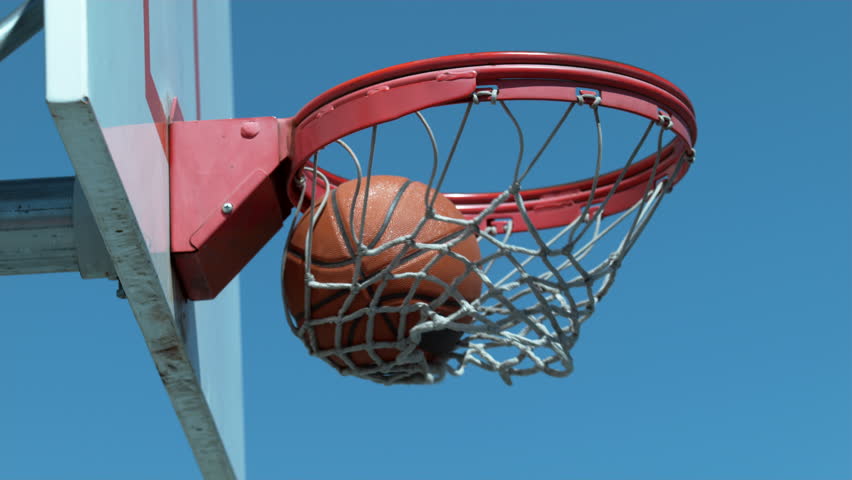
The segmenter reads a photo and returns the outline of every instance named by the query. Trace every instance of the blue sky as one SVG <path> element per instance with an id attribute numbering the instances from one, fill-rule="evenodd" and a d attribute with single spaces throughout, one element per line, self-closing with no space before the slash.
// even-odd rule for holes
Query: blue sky
<path id="1" fill-rule="evenodd" d="M 248 479 L 436 478 L 505 479 L 852 479 L 852 293 L 850 133 L 852 129 L 852 5 L 848 2 L 233 2 L 234 78 L 237 116 L 289 116 L 322 91 L 355 76 L 404 61 L 465 52 L 500 50 L 541 50 L 593 55 L 636 65 L 668 78 L 688 93 L 698 114 L 698 159 L 684 181 L 664 203 L 622 269 L 613 290 L 587 325 L 574 351 L 575 373 L 568 378 L 528 377 L 507 388 L 494 374 L 477 371 L 427 387 L 384 387 L 339 375 L 307 353 L 285 324 L 278 288 L 283 234 L 276 236 L 245 269 L 241 279 Z M 57 478 L 201 478 L 127 304 L 114 296 L 115 284 L 104 280 L 82 281 L 75 273 L 0 278 L 4 333 L 0 338 L 0 361 L 5 375 L 0 397 L 0 479 Z M 5 92 L 3 179 L 74 174 L 44 103 L 43 34 L 0 64 L 0 82 Z"/>

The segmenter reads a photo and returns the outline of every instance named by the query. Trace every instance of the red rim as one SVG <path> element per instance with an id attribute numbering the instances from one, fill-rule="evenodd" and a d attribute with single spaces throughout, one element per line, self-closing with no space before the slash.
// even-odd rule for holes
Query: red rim
<path id="1" fill-rule="evenodd" d="M 683 177 L 689 165 L 678 166 L 683 155 L 691 155 L 697 132 L 694 110 L 690 101 L 682 91 L 667 80 L 639 68 L 603 59 L 574 55 L 532 52 L 494 52 L 448 56 L 412 62 L 387 68 L 356 78 L 329 90 L 308 103 L 294 118 L 292 168 L 288 191 L 295 205 L 300 192 L 296 184 L 296 177 L 314 153 L 330 143 L 358 130 L 389 121 L 429 107 L 470 101 L 478 85 L 498 85 L 500 100 L 529 99 L 575 102 L 585 100 L 578 97 L 590 90 L 598 97 L 601 106 L 619 109 L 653 120 L 668 118 L 675 137 L 663 150 L 655 172 L 655 182 L 674 175 L 673 184 Z M 593 192 L 590 179 L 520 192 L 526 203 L 537 207 L 531 219 L 538 229 L 568 224 L 572 221 L 589 201 L 606 197 L 620 174 L 620 170 L 601 175 Z M 625 210 L 644 194 L 642 187 L 651 177 L 658 155 L 652 154 L 629 168 L 603 213 L 609 215 Z M 446 194 L 468 218 L 474 218 L 500 193 Z M 521 220 L 515 203 L 510 199 L 482 222 L 497 227 L 507 218 Z M 523 221 L 516 221 L 514 230 L 527 230 Z M 344 180 L 331 174 L 332 186 Z"/>
<path id="2" fill-rule="evenodd" d="M 294 124 L 298 124 L 310 114 L 324 105 L 354 91 L 392 79 L 432 71 L 478 65 L 516 64 L 573 66 L 620 74 L 638 79 L 666 90 L 684 103 L 692 110 L 692 105 L 687 96 L 677 87 L 667 80 L 651 72 L 629 65 L 609 60 L 589 56 L 544 52 L 505 52 L 482 52 L 438 57 L 410 62 L 389 67 L 357 77 L 332 88 L 315 98 L 303 107 L 294 118 Z"/>

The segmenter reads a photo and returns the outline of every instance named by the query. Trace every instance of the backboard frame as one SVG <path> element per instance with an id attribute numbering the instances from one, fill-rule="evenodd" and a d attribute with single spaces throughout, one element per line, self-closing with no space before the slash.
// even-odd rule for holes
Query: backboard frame
<path id="1" fill-rule="evenodd" d="M 230 76 L 230 15 L 228 2 L 169 2 L 153 0 L 113 3 L 108 0 L 45 0 L 47 102 L 127 298 L 159 374 L 205 479 L 234 479 L 245 478 L 239 302 L 239 280 L 234 280 L 214 302 L 188 302 L 183 298 L 172 271 L 169 247 L 169 205 L 168 114 L 183 115 L 171 106 L 182 103 L 194 120 L 206 110 L 220 117 L 232 117 L 232 80 L 222 80 L 205 92 L 200 80 L 213 74 Z M 127 122 L 103 94 L 109 88 L 111 71 L 130 76 L 143 72 L 145 77 L 117 87 L 127 91 L 130 101 L 146 102 L 149 110 Z M 151 42 L 158 40 L 161 54 L 177 31 L 182 37 L 184 51 L 192 51 L 190 61 L 165 59 Z M 226 51 L 204 52 L 204 46 L 213 44 L 214 35 Z M 128 32 L 114 39 L 101 31 L 110 28 Z M 188 43 L 185 33 L 188 17 L 192 23 Z M 105 16 L 118 11 L 120 19 Z M 117 25 L 105 25 L 107 18 Z M 112 40 L 104 43 L 99 35 Z"/>

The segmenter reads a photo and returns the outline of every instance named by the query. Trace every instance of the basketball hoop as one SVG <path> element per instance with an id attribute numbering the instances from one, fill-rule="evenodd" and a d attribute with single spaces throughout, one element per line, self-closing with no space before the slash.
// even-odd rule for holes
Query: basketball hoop
<path id="1" fill-rule="evenodd" d="M 499 52 L 451 56 L 403 64 L 350 80 L 313 100 L 292 119 L 291 166 L 286 191 L 295 208 L 290 236 L 302 220 L 315 224 L 334 189 L 353 177 L 365 189 L 373 176 L 382 174 L 378 131 L 403 121 L 416 124 L 430 149 L 431 168 L 417 180 L 453 202 L 463 218 L 447 218 L 428 207 L 438 193 L 427 195 L 424 222 L 450 222 L 464 233 L 445 242 L 418 242 L 417 231 L 392 240 L 393 245 L 357 245 L 355 265 L 398 245 L 405 245 L 385 269 L 366 278 L 356 269 L 351 282 L 321 282 L 311 274 L 309 251 L 305 253 L 307 299 L 312 291 L 333 290 L 352 297 L 404 277 L 411 277 L 415 286 L 424 281 L 441 282 L 447 290 L 436 299 L 393 306 L 374 303 L 357 312 L 343 310 L 322 318 L 288 316 L 293 330 L 312 352 L 342 372 L 382 383 L 433 383 L 448 374 L 461 375 L 469 365 L 496 372 L 508 384 L 512 377 L 540 373 L 566 377 L 573 369 L 570 351 L 578 337 L 581 326 L 609 290 L 624 259 L 667 193 L 685 174 L 693 160 L 697 128 L 692 104 L 676 86 L 652 73 L 612 61 L 572 55 L 524 52 Z M 517 148 L 504 164 L 476 164 L 477 158 L 459 159 L 474 112 L 486 107 L 516 134 Z M 585 161 L 593 175 L 579 180 L 563 177 L 559 170 L 537 172 L 544 159 L 558 155 L 570 121 L 582 109 L 587 109 L 597 135 L 591 135 L 587 158 L 571 158 L 572 163 Z M 472 301 L 458 291 L 458 282 L 448 282 L 425 271 L 400 273 L 393 270 L 412 249 L 431 250 L 465 263 L 465 271 L 482 279 L 482 293 Z M 635 119 L 645 119 L 636 144 L 613 169 L 605 170 L 602 110 L 623 112 Z M 369 338 L 354 345 L 339 332 L 361 317 L 369 326 L 388 311 L 407 320 L 410 329 L 392 341 Z M 535 147 L 530 149 L 524 123 L 515 115 L 515 104 L 526 100 L 556 105 L 562 111 Z M 501 189 L 450 193 L 447 180 L 463 168 L 459 165 L 503 173 Z M 454 349 L 436 359 L 417 347 L 425 334 L 442 331 L 456 331 L 461 337 Z M 458 128 L 442 145 L 429 119 L 437 110 L 454 107 L 459 109 Z M 475 238 L 483 252 L 481 258 L 468 259 L 454 252 L 452 247 L 467 238 Z M 318 346 L 317 327 L 331 324 L 337 332 L 333 346 Z M 362 133 L 370 135 L 361 152 L 347 138 Z M 373 361 L 367 364 L 350 361 L 354 352 L 366 352 Z M 376 349 L 393 347 L 399 353 L 389 359 L 375 354 Z M 346 162 L 325 160 L 333 149 L 345 156 Z M 535 174 L 550 181 L 547 185 L 530 185 Z M 348 179 L 341 170 L 355 172 Z"/>

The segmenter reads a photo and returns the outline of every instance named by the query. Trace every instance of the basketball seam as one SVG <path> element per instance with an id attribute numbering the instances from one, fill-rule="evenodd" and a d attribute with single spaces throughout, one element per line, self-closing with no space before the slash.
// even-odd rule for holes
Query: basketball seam
<path id="1" fill-rule="evenodd" d="M 351 246 L 349 237 L 342 223 L 340 211 L 339 206 L 337 199 L 337 194 L 338 190 L 336 188 L 332 194 L 332 208 L 333 212 L 334 220 L 341 232 L 344 242 L 344 246 L 349 254 L 350 258 L 355 256 L 352 244 Z M 312 261 L 313 264 L 313 258 Z"/>
<path id="2" fill-rule="evenodd" d="M 413 181 L 409 179 L 401 186 L 395 197 L 389 206 L 384 222 L 373 239 L 370 243 L 369 247 L 372 248 L 377 244 L 383 235 L 391 221 L 394 212 L 397 206 L 406 190 Z M 353 233 L 353 239 L 354 237 L 354 231 Z"/>
<path id="3" fill-rule="evenodd" d="M 351 234 L 351 240 L 355 241 L 355 225 L 350 225 L 351 231 L 347 233 L 337 197 L 338 190 L 335 190 L 332 197 L 332 201 L 334 216 L 334 220 L 343 235 L 346 248 L 351 257 L 355 257 L 354 247 L 349 237 Z M 382 225 L 368 246 L 371 248 L 380 240 L 391 220 L 396 207 L 406 190 L 413 181 L 408 179 L 400 188 L 387 210 Z M 357 201 L 357 195 L 352 199 L 353 203 Z"/>
<path id="4" fill-rule="evenodd" d="M 388 295 L 379 297 L 379 303 L 399 299 L 404 299 L 409 293 L 394 293 Z M 430 295 L 416 294 L 412 299 L 412 301 L 418 300 L 424 303 L 430 304 L 439 297 Z M 448 297 L 444 303 L 432 308 L 437 309 L 444 307 L 460 308 L 461 306 L 454 298 Z M 304 312 L 299 312 L 293 315 L 297 317 L 304 314 Z M 339 294 L 335 294 L 335 298 L 339 298 Z M 357 322 L 361 318 L 353 320 L 353 322 Z M 316 318 L 310 320 L 317 320 Z M 336 314 L 331 316 L 337 316 Z M 394 328 L 390 328 L 392 331 Z"/>
<path id="5" fill-rule="evenodd" d="M 311 264 L 317 266 L 328 268 L 335 268 L 351 265 L 356 260 L 352 259 L 336 262 L 328 262 L 328 263 L 312 259 Z M 434 250 L 422 249 L 418 249 L 401 258 L 400 266 L 401 265 L 423 254 Z M 465 229 L 460 229 L 443 237 L 436 239 L 428 243 L 442 243 L 451 240 L 464 233 Z M 303 252 L 292 250 L 288 250 L 287 254 L 291 254 L 304 262 L 306 258 Z M 364 278 L 368 278 L 379 273 L 375 272 L 368 275 Z"/>
<path id="6" fill-rule="evenodd" d="M 351 258 L 356 256 L 352 243 L 350 242 L 349 235 L 351 234 L 353 242 L 357 241 L 355 237 L 355 225 L 350 222 L 349 226 L 351 230 L 348 234 L 341 214 L 337 196 L 337 190 L 335 190 L 335 194 L 332 199 L 334 220 L 344 237 L 344 244 L 348 251 Z M 398 202 L 411 183 L 411 180 L 407 180 L 401 187 L 388 207 L 383 223 L 380 229 L 371 241 L 371 248 L 380 240 L 393 215 L 396 206 Z M 352 346 L 354 342 L 354 337 L 357 329 L 363 317 L 359 317 L 349 324 L 349 332 L 347 336 L 347 346 Z M 394 324 L 386 314 L 382 313 L 381 317 L 389 331 L 395 331 Z M 375 296 L 372 287 L 366 287 L 367 292 L 371 297 Z M 357 191 L 353 198 L 350 207 L 358 205 L 354 202 L 357 202 Z M 369 189 L 365 185 L 365 198 L 369 200 Z M 366 273 L 360 270 L 359 275 L 363 282 Z M 334 328 L 342 328 L 339 324 Z M 362 233 L 364 226 L 362 219 Z M 397 336 L 398 334 L 398 324 L 397 326 Z M 356 260 L 352 258 L 353 262 Z"/>
<path id="7" fill-rule="evenodd" d="M 334 293 L 311 305 L 311 311 L 315 311 L 336 300 L 345 295 L 349 294 L 349 290 L 339 290 Z M 402 259 L 404 260 L 398 266 L 403 266 L 411 260 L 422 254 L 428 253 L 432 250 L 419 250 Z M 368 280 L 381 273 L 381 272 L 386 266 L 380 270 L 369 275 L 364 275 L 362 271 L 361 280 Z M 448 239 L 462 232 L 460 231 L 438 240 Z M 304 257 L 300 256 L 293 252 L 287 252 L 289 253 L 304 261 Z M 381 299 L 389 298 L 382 295 Z M 317 266 L 317 261 L 312 263 Z M 335 267 L 340 265 L 329 265 Z M 369 289 L 367 293 L 372 293 Z M 303 314 L 304 310 L 298 314 Z M 447 298 L 452 300 L 452 297 Z"/>

